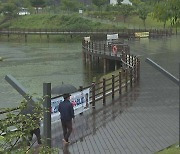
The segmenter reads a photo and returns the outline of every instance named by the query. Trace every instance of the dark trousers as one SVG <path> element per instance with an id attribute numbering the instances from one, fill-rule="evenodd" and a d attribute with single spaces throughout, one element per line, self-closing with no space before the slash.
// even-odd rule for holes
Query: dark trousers
<path id="1" fill-rule="evenodd" d="M 29 140 L 31 141 L 34 133 L 36 135 L 38 144 L 42 144 L 41 141 L 40 128 L 36 128 L 38 129 L 35 129 L 31 131 L 30 130 L 30 135 Z"/>
<path id="2" fill-rule="evenodd" d="M 68 139 L 72 131 L 72 120 L 68 121 L 61 120 L 63 131 L 63 135 L 66 142 L 68 142 Z"/>

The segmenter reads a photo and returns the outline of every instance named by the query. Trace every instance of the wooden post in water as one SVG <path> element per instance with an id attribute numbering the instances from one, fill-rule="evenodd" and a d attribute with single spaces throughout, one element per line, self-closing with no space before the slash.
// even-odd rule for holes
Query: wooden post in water
<path id="1" fill-rule="evenodd" d="M 47 34 L 47 39 L 49 44 L 49 34 Z"/>
<path id="2" fill-rule="evenodd" d="M 108 46 L 109 50 L 109 55 L 111 55 L 112 49 L 112 47 Z"/>
<path id="3" fill-rule="evenodd" d="M 117 69 L 117 61 L 115 59 L 115 72 Z"/>
<path id="4" fill-rule="evenodd" d="M 101 54 L 101 41 L 99 44 L 99 50 L 98 50 Z"/>
<path id="5" fill-rule="evenodd" d="M 106 48 L 106 44 L 104 44 L 104 56 L 105 54 Z"/>
<path id="6" fill-rule="evenodd" d="M 122 86 L 122 83 L 121 72 L 119 72 L 119 93 L 121 96 L 122 92 L 122 88 L 121 90 Z"/>
<path id="7" fill-rule="evenodd" d="M 104 73 L 106 73 L 107 67 L 107 61 L 105 57 L 103 60 L 103 64 L 104 68 L 103 66 L 104 70 Z"/>
<path id="8" fill-rule="evenodd" d="M 103 80 L 103 104 L 106 104 L 106 81 L 104 77 Z"/>
<path id="9" fill-rule="evenodd" d="M 27 34 L 25 34 L 25 42 L 27 42 Z"/>
<path id="10" fill-rule="evenodd" d="M 8 42 L 9 40 L 10 34 L 8 32 Z"/>
<path id="11" fill-rule="evenodd" d="M 92 108 L 95 109 L 95 82 L 93 82 L 92 85 Z"/>
<path id="12" fill-rule="evenodd" d="M 92 47 L 91 51 L 93 54 L 94 50 L 94 45 L 92 41 L 91 43 L 91 49 Z"/>
<path id="13" fill-rule="evenodd" d="M 114 99 L 114 75 L 112 75 L 112 99 Z"/>

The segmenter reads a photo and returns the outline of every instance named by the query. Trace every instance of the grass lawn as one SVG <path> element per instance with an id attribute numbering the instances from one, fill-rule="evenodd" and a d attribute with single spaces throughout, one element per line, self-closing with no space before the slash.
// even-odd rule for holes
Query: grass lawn
<path id="1" fill-rule="evenodd" d="M 180 148 L 176 146 L 178 145 L 176 144 L 177 145 L 173 145 L 161 151 L 156 153 L 157 154 L 180 154 Z"/>

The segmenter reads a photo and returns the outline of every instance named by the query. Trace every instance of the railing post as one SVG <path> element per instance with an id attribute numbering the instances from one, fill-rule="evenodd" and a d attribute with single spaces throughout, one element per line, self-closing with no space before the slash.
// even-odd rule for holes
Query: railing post
<path id="1" fill-rule="evenodd" d="M 105 56 L 106 48 L 106 44 L 104 44 L 104 54 Z"/>
<path id="2" fill-rule="evenodd" d="M 126 67 L 125 72 L 125 83 L 126 93 L 128 90 L 128 72 Z"/>
<path id="3" fill-rule="evenodd" d="M 137 59 L 137 81 L 139 81 L 140 77 L 140 61 L 141 60 Z"/>
<path id="4" fill-rule="evenodd" d="M 43 104 L 44 110 L 44 114 L 43 129 L 45 145 L 49 147 L 50 149 L 51 147 L 51 83 L 43 83 L 43 92 L 44 100 Z"/>
<path id="5" fill-rule="evenodd" d="M 114 75 L 112 75 L 112 99 L 114 99 Z"/>
<path id="6" fill-rule="evenodd" d="M 121 90 L 122 86 L 122 81 L 121 72 L 119 72 L 119 93 L 121 96 L 122 92 L 122 88 Z"/>
<path id="7" fill-rule="evenodd" d="M 132 72 L 133 68 L 131 68 L 130 71 L 130 86 L 132 89 L 132 79 L 133 77 Z"/>
<path id="8" fill-rule="evenodd" d="M 94 52 L 94 48 L 93 41 L 91 45 L 92 49 L 92 54 Z"/>
<path id="9" fill-rule="evenodd" d="M 112 50 L 112 46 L 110 46 L 112 45 L 108 46 L 109 50 L 109 55 L 111 55 Z"/>
<path id="10" fill-rule="evenodd" d="M 83 90 L 83 86 L 79 86 L 79 90 L 82 91 Z"/>
<path id="11" fill-rule="evenodd" d="M 106 81 L 104 77 L 103 80 L 103 104 L 106 104 Z"/>
<path id="12" fill-rule="evenodd" d="M 90 42 L 86 42 L 86 47 L 88 52 L 90 52 Z"/>
<path id="13" fill-rule="evenodd" d="M 134 56 L 132 54 L 131 59 L 131 66 L 134 67 Z"/>
<path id="14" fill-rule="evenodd" d="M 95 109 L 95 82 L 93 82 L 92 85 L 92 108 Z"/>

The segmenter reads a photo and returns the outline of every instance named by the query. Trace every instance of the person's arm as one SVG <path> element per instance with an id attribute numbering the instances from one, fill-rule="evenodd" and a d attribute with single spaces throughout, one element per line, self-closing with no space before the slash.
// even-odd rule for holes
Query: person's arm
<path id="1" fill-rule="evenodd" d="M 71 110 L 70 108 L 72 118 L 74 119 L 75 118 L 73 106 L 71 103 Z"/>

